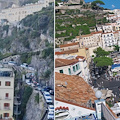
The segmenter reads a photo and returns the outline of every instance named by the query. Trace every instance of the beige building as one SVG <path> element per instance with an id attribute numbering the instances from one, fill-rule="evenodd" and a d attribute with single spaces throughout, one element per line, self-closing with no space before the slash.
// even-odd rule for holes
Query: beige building
<path id="1" fill-rule="evenodd" d="M 91 48 L 89 47 L 94 47 L 99 45 L 100 47 L 101 43 L 101 37 L 102 31 L 97 31 L 99 32 L 92 32 L 91 34 L 83 35 L 81 37 L 80 42 L 80 46 L 83 47 L 83 46 L 86 47 Z"/>
<path id="2" fill-rule="evenodd" d="M 77 49 L 79 48 L 79 43 L 77 42 L 75 43 L 64 44 L 59 46 L 61 50 L 61 51 L 65 51 Z"/>
<path id="3" fill-rule="evenodd" d="M 12 120 L 13 112 L 13 106 L 14 90 L 14 74 L 12 69 L 8 68 L 0 68 L 0 118 L 9 120 Z"/>
<path id="4" fill-rule="evenodd" d="M 49 5 L 49 1 L 47 0 L 43 0 L 45 1 L 38 1 L 37 3 L 33 4 L 34 3 L 28 4 L 27 4 L 21 7 L 18 6 L 17 7 L 14 3 L 11 8 L 5 9 L 3 9 L 0 13 L 0 20 L 5 19 L 7 19 L 10 23 L 13 22 L 17 22 L 21 20 L 26 17 L 26 16 L 35 13 L 33 12 L 38 12 L 39 11 L 44 7 L 50 6 Z"/>

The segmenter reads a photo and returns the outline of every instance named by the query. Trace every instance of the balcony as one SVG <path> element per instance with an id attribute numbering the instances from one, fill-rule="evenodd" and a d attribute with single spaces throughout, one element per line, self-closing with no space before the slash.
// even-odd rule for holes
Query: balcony
<path id="1" fill-rule="evenodd" d="M 10 110 L 10 107 L 4 107 L 4 110 Z"/>
<path id="2" fill-rule="evenodd" d="M 0 120 L 12 120 L 14 119 L 10 118 L 4 117 L 6 118 L 0 118 Z"/>
<path id="3" fill-rule="evenodd" d="M 5 97 L 5 100 L 11 100 L 11 98 L 9 97 Z"/>
<path id="4" fill-rule="evenodd" d="M 21 113 L 21 111 L 14 111 L 14 115 L 20 115 Z"/>
<path id="5" fill-rule="evenodd" d="M 16 97 L 14 100 L 14 104 L 16 105 L 20 105 L 21 104 L 21 100 L 20 102 Z"/>

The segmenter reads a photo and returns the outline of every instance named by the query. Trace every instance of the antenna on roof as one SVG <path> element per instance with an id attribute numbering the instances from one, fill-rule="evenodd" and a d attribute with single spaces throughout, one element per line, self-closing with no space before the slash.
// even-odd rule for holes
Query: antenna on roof
<path id="1" fill-rule="evenodd" d="M 67 87 L 68 84 L 65 80 L 65 84 Z"/>

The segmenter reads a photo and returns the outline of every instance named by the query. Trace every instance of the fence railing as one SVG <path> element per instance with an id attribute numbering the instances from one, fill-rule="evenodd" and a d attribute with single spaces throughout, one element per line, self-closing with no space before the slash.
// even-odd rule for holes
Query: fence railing
<path id="1" fill-rule="evenodd" d="M 116 120 L 116 119 L 108 108 L 102 103 L 101 105 L 102 115 L 106 120 Z"/>

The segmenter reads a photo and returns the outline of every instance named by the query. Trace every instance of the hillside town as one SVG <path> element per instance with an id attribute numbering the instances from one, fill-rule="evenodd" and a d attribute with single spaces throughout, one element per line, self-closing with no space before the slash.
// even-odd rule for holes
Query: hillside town
<path id="1" fill-rule="evenodd" d="M 13 4 L 11 6 L 1 10 L 0 13 L 0 29 L 1 33 L 0 38 L 0 92 L 0 120 L 34 120 L 32 119 L 39 120 L 43 120 L 54 119 L 54 84 L 53 61 L 54 52 L 53 49 L 53 33 L 54 29 L 53 25 L 54 23 L 53 18 L 54 20 L 53 9 L 53 1 L 45 1 L 47 0 L 39 1 L 32 3 L 28 3 L 24 5 L 20 6 Z M 44 22 L 45 29 L 41 26 Z M 34 27 L 34 21 L 38 26 Z M 52 52 L 47 56 L 49 50 Z"/>
<path id="2" fill-rule="evenodd" d="M 94 10 L 89 7 L 84 9 L 80 6 L 76 10 L 71 8 L 76 5 L 74 4 L 67 7 L 68 2 L 64 2 L 62 3 L 58 2 L 56 6 L 56 38 L 55 42 L 56 46 L 55 51 L 55 92 L 56 90 L 55 99 L 55 120 L 81 120 L 85 119 L 96 120 L 119 120 L 120 114 L 120 93 L 119 95 L 120 89 L 120 63 L 119 59 L 120 51 L 120 10 L 116 9 L 112 10 L 100 8 L 101 10 Z M 94 13 L 96 17 L 93 19 L 96 24 L 92 23 L 90 14 L 85 13 L 85 11 Z M 91 5 L 93 3 L 81 3 L 85 6 L 87 4 Z M 70 11 L 74 10 L 75 13 L 76 14 L 68 13 Z M 103 17 L 106 22 L 102 23 Z M 73 38 L 72 35 L 73 35 L 77 34 L 77 36 Z M 80 9 L 79 13 L 75 12 L 75 11 Z M 84 10 L 84 15 L 80 12 Z M 85 29 L 86 25 L 90 28 Z M 92 25 L 88 24 L 90 20 Z M 61 18 L 57 18 L 60 14 Z M 81 26 L 81 28 L 78 29 L 78 26 Z M 66 19 L 65 23 L 62 21 Z M 81 19 L 85 20 L 86 22 L 82 21 Z M 73 31 L 77 29 L 79 31 Z M 67 19 L 69 16 L 70 20 Z"/>

